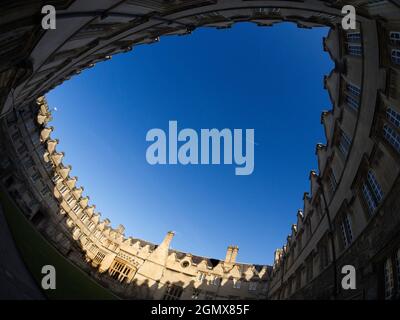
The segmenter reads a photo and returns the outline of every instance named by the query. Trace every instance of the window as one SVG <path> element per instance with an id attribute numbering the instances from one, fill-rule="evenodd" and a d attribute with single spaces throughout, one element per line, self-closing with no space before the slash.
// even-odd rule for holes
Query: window
<path id="1" fill-rule="evenodd" d="M 389 107 L 388 109 L 387 107 L 386 114 L 387 118 L 391 124 L 393 124 L 395 127 L 400 128 L 400 113 L 396 112 L 396 111 Z"/>
<path id="2" fill-rule="evenodd" d="M 61 176 L 60 175 L 56 173 L 52 179 L 53 182 L 56 183 L 61 179 Z"/>
<path id="3" fill-rule="evenodd" d="M 238 279 L 234 279 L 233 282 L 233 288 L 240 289 L 241 285 L 241 281 Z"/>
<path id="4" fill-rule="evenodd" d="M 46 186 L 42 188 L 41 192 L 42 196 L 47 196 L 50 192 L 48 188 L 46 187 L 48 186 Z"/>
<path id="5" fill-rule="evenodd" d="M 360 87 L 354 85 L 349 83 L 347 83 L 346 86 L 347 91 L 354 96 L 360 96 L 361 92 L 361 91 Z"/>
<path id="6" fill-rule="evenodd" d="M 181 264 L 182 268 L 187 268 L 188 267 L 190 263 L 187 261 L 183 261 Z"/>
<path id="7" fill-rule="evenodd" d="M 393 45 L 400 45 L 400 32 L 397 32 L 393 31 L 389 33 L 390 43 Z"/>
<path id="8" fill-rule="evenodd" d="M 334 193 L 337 187 L 337 182 L 335 176 L 333 172 L 333 170 L 331 170 L 328 177 L 329 187 L 332 194 Z"/>
<path id="9" fill-rule="evenodd" d="M 254 282 L 250 282 L 249 285 L 249 291 L 256 291 L 257 289 L 257 287 L 258 283 L 253 281 Z"/>
<path id="10" fill-rule="evenodd" d="M 394 64 L 400 65 L 400 50 L 394 49 L 391 52 L 391 59 Z"/>
<path id="11" fill-rule="evenodd" d="M 346 95 L 346 101 L 347 105 L 356 111 L 358 111 L 359 107 L 359 103 L 358 99 L 356 99 L 353 97 L 349 95 Z"/>
<path id="12" fill-rule="evenodd" d="M 63 184 L 59 190 L 61 194 L 64 194 L 67 190 L 68 189 L 67 186 L 64 185 Z"/>
<path id="13" fill-rule="evenodd" d="M 379 204 L 383 197 L 383 193 L 381 188 L 376 179 L 372 171 L 373 170 L 369 170 L 366 178 L 362 186 L 362 191 L 364 198 L 365 201 L 371 214 L 374 213 L 375 210 Z"/>
<path id="14" fill-rule="evenodd" d="M 400 135 L 392 128 L 386 124 L 383 127 L 383 135 L 384 137 L 395 150 L 400 153 Z"/>
<path id="15" fill-rule="evenodd" d="M 360 32 L 349 32 L 351 33 L 347 33 L 346 36 L 348 42 L 360 42 L 361 40 L 361 36 Z"/>
<path id="16" fill-rule="evenodd" d="M 171 284 L 168 284 L 167 287 L 166 291 L 164 295 L 163 300 L 179 300 L 183 292 L 183 288 L 180 286 L 175 285 Z"/>
<path id="17" fill-rule="evenodd" d="M 369 170 L 367 177 L 367 180 L 369 184 L 372 189 L 374 195 L 378 203 L 382 200 L 383 196 L 383 193 L 381 188 L 377 181 L 373 172 L 371 171 L 373 170 Z"/>
<path id="18" fill-rule="evenodd" d="M 198 299 L 201 292 L 201 290 L 197 289 L 193 289 L 192 296 L 191 298 L 195 300 L 196 300 Z"/>
<path id="19" fill-rule="evenodd" d="M 386 117 L 389 123 L 384 124 L 383 129 L 383 136 L 388 143 L 398 152 L 400 153 L 400 135 L 396 129 L 400 128 L 400 114 L 390 107 L 389 106 L 386 110 Z"/>
<path id="20" fill-rule="evenodd" d="M 124 251 L 120 251 L 118 254 L 118 258 L 119 257 L 127 261 L 131 261 L 133 260 L 132 256 Z M 92 221 L 91 223 L 93 223 Z"/>
<path id="21" fill-rule="evenodd" d="M 53 165 L 51 161 L 47 161 L 49 162 L 45 162 L 44 167 L 45 165 L 45 169 L 46 167 L 50 172 L 53 168 Z"/>
<path id="22" fill-rule="evenodd" d="M 351 143 L 351 139 L 346 135 L 344 131 L 341 131 L 341 134 L 339 144 L 339 149 L 346 158 L 349 152 Z"/>
<path id="23" fill-rule="evenodd" d="M 31 177 L 32 181 L 35 182 L 41 178 L 41 176 L 39 172 L 35 172 Z"/>
<path id="24" fill-rule="evenodd" d="M 92 243 L 89 249 L 90 252 L 94 254 L 97 252 L 97 246 L 93 244 Z"/>
<path id="25" fill-rule="evenodd" d="M 219 276 L 214 276 L 212 282 L 213 285 L 218 286 L 220 284 L 221 280 Z"/>
<path id="26" fill-rule="evenodd" d="M 356 56 L 361 56 L 362 54 L 362 49 L 361 45 L 353 44 L 348 43 L 347 46 L 347 52 L 349 55 Z"/>
<path id="27" fill-rule="evenodd" d="M 66 201 L 68 205 L 72 205 L 70 204 L 72 203 L 74 199 L 72 195 L 69 195 Z"/>
<path id="28" fill-rule="evenodd" d="M 362 189 L 363 195 L 369 209 L 370 213 L 374 212 L 377 206 L 373 198 L 372 194 L 370 190 L 364 182 Z"/>
<path id="29" fill-rule="evenodd" d="M 34 128 L 35 130 L 36 125 L 35 121 L 31 120 L 33 121 L 27 121 L 26 123 L 26 127 L 27 131 L 32 132 L 33 130 Z"/>
<path id="30" fill-rule="evenodd" d="M 80 208 L 80 205 L 78 204 L 76 204 L 73 209 L 73 210 L 76 214 L 79 210 Z"/>
<path id="31" fill-rule="evenodd" d="M 393 275 L 392 262 L 390 257 L 386 259 L 384 266 L 384 274 L 385 294 L 385 299 L 391 299 L 394 292 L 394 286 Z"/>
<path id="32" fill-rule="evenodd" d="M 105 257 L 105 254 L 99 251 L 96 255 L 94 259 L 92 260 L 95 262 L 99 264 L 102 262 Z"/>
<path id="33" fill-rule="evenodd" d="M 394 68 L 390 68 L 389 71 L 388 75 L 389 77 L 387 84 L 388 89 L 388 93 L 389 97 L 395 99 L 395 100 L 398 99 L 399 95 L 399 92 L 398 85 L 400 77 L 399 76 L 399 72 L 397 72 Z"/>
<path id="34" fill-rule="evenodd" d="M 358 86 L 348 83 L 346 83 L 345 95 L 346 99 L 345 100 L 348 106 L 357 111 L 359 108 L 359 103 L 361 92 L 360 86 L 359 88 Z"/>
<path id="35" fill-rule="evenodd" d="M 124 264 L 116 260 L 110 269 L 109 273 L 112 278 L 121 282 L 123 282 L 128 276 L 131 270 L 131 268 L 130 268 Z"/>
<path id="36" fill-rule="evenodd" d="M 198 282 L 199 281 L 201 282 L 205 280 L 206 276 L 206 274 L 202 272 L 199 272 L 198 278 Z"/>
<path id="37" fill-rule="evenodd" d="M 352 229 L 351 225 L 351 221 L 348 215 L 346 214 L 344 214 L 344 215 L 340 222 L 340 227 L 341 229 L 343 242 L 345 247 L 348 247 L 351 243 L 353 239 Z"/>
<path id="38" fill-rule="evenodd" d="M 41 146 L 40 144 L 40 140 L 38 135 L 33 135 L 32 137 L 31 135 L 31 140 L 33 144 L 36 148 L 42 147 L 43 148 L 42 144 Z M 45 152 L 41 152 L 42 154 Z"/>

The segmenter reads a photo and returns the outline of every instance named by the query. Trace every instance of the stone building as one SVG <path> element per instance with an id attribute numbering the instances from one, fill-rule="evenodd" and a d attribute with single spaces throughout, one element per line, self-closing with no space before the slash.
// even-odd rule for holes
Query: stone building
<path id="1" fill-rule="evenodd" d="M 115 0 L 88 2 L 69 0 L 48 1 L 57 8 L 57 30 L 42 30 L 40 23 L 42 1 L 15 1 L 0 4 L 0 115 L 1 119 L 0 160 L 0 182 L 26 216 L 64 256 L 84 270 L 98 270 L 92 276 L 122 298 L 194 299 L 392 299 L 400 296 L 400 218 L 399 212 L 400 128 L 400 1 L 273 1 L 231 0 L 153 1 Z M 125 236 L 122 224 L 114 230 L 109 219 L 103 219 L 72 175 L 72 168 L 62 162 L 64 154 L 57 149 L 58 140 L 52 136 L 51 113 L 44 97 L 47 92 L 71 77 L 118 53 L 129 51 L 137 45 L 154 43 L 168 35 L 188 35 L 198 27 L 228 28 L 235 23 L 246 21 L 267 27 L 282 21 L 293 22 L 302 28 L 328 26 L 331 30 L 322 45 L 336 66 L 322 81 L 331 99 L 331 109 L 322 112 L 321 123 L 325 127 L 326 142 L 315 145 L 319 168 L 310 172 L 310 190 L 304 194 L 304 207 L 300 210 L 283 247 L 275 251 L 273 267 L 236 263 L 238 248 L 230 245 L 223 261 L 183 253 L 168 248 L 174 234 L 169 231 L 160 245 Z M 347 3 L 357 8 L 357 30 L 343 30 L 341 8 Z M 353 265 L 357 272 L 357 289 L 342 290 L 342 267 L 346 265 Z"/>
<path id="2" fill-rule="evenodd" d="M 83 269 L 94 268 L 101 274 L 105 273 L 108 277 L 98 277 L 98 281 L 123 298 L 164 299 L 255 299 L 266 298 L 271 266 L 241 264 L 236 262 L 238 251 L 237 246 L 229 246 L 224 261 L 197 256 L 169 249 L 174 232 L 168 232 L 161 244 L 157 245 L 124 235 L 124 228 L 121 224 L 115 229 L 111 227 L 110 220 L 101 218 L 88 196 L 83 196 L 84 188 L 77 185 L 78 178 L 70 175 L 71 167 L 62 164 L 64 153 L 56 150 L 58 140 L 51 137 L 53 127 L 48 126 L 51 116 L 46 100 L 42 97 L 35 102 L 19 108 L 18 112 L 12 112 L 6 116 L 2 128 L 2 150 L 8 157 L 3 157 L 4 167 L 2 182 L 27 217 L 63 255 Z"/>
<path id="3" fill-rule="evenodd" d="M 284 246 L 276 251 L 269 294 L 271 299 L 316 299 L 320 298 L 359 299 L 398 298 L 400 277 L 399 198 L 399 121 L 400 115 L 398 90 L 400 85 L 396 76 L 400 66 L 399 56 L 400 16 L 398 5 L 389 1 L 354 1 L 358 12 L 372 19 L 357 24 L 357 30 L 343 30 L 340 24 L 334 25 L 322 44 L 335 64 L 335 69 L 324 78 L 324 86 L 329 92 L 332 108 L 322 113 L 321 122 L 325 127 L 326 144 L 317 144 L 318 171 L 310 171 L 310 191 L 304 194 L 304 207 L 297 212 L 297 221 L 293 226 Z M 343 290 L 341 285 L 342 269 L 344 265 L 353 265 L 357 272 L 357 290 Z"/>

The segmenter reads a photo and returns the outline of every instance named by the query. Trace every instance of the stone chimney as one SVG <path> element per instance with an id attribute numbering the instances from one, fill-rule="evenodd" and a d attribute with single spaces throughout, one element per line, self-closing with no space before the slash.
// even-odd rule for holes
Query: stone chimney
<path id="1" fill-rule="evenodd" d="M 168 249 L 172 240 L 174 236 L 175 235 L 173 231 L 169 231 L 162 242 L 158 247 L 157 249 L 161 247 L 164 248 Z"/>
<path id="2" fill-rule="evenodd" d="M 226 254 L 225 261 L 227 263 L 232 263 L 232 264 L 236 262 L 236 258 L 238 253 L 238 246 L 228 246 Z"/>
<path id="3" fill-rule="evenodd" d="M 119 234 L 123 234 L 125 232 L 125 228 L 121 223 L 117 228 L 116 230 Z"/>

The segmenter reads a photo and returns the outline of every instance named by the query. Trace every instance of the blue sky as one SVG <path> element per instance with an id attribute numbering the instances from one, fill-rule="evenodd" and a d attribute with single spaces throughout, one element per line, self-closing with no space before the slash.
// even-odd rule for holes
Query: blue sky
<path id="1" fill-rule="evenodd" d="M 323 75 L 328 74 L 333 65 L 328 56 L 322 49 L 322 38 L 329 31 L 325 28 L 299 29 L 294 24 L 282 24 L 269 28 L 261 28 L 245 23 L 226 30 L 198 29 L 192 35 L 164 37 L 159 43 L 135 47 L 132 52 L 115 56 L 109 61 L 101 63 L 66 82 L 49 93 L 47 97 L 51 108 L 58 108 L 53 112 L 55 131 L 52 137 L 61 139 L 57 150 L 66 152 L 64 163 L 73 165 L 72 175 L 76 175 L 102 216 L 111 220 L 114 227 L 121 223 L 127 228 L 125 234 L 156 243 L 160 243 L 168 230 L 177 232 L 171 247 L 193 254 L 222 259 L 229 244 L 239 245 L 238 261 L 257 264 L 272 263 L 274 250 L 285 243 L 291 224 L 295 222 L 297 209 L 302 207 L 303 192 L 309 190 L 308 172 L 317 167 L 315 144 L 325 140 L 319 116 L 322 110 L 331 108 L 327 93 L 323 88 Z M 169 120 L 178 120 L 178 129 L 227 128 L 255 129 L 255 170 L 249 176 L 235 176 L 234 171 L 235 165 L 151 165 L 146 162 L 146 149 L 151 144 L 144 139 L 151 128 L 162 128 L 167 132 Z"/>

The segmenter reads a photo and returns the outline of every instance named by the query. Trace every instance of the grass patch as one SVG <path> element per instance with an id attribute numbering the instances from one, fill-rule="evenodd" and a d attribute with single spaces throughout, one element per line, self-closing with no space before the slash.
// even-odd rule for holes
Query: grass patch
<path id="1" fill-rule="evenodd" d="M 0 189 L 0 199 L 7 222 L 20 253 L 27 267 L 40 287 L 42 277 L 41 270 L 44 265 L 53 265 L 56 270 L 56 290 L 43 290 L 48 299 L 90 299 L 103 300 L 118 299 L 117 297 L 97 283 L 81 270 L 70 262 L 63 256 L 37 231 L 5 192 Z"/>

